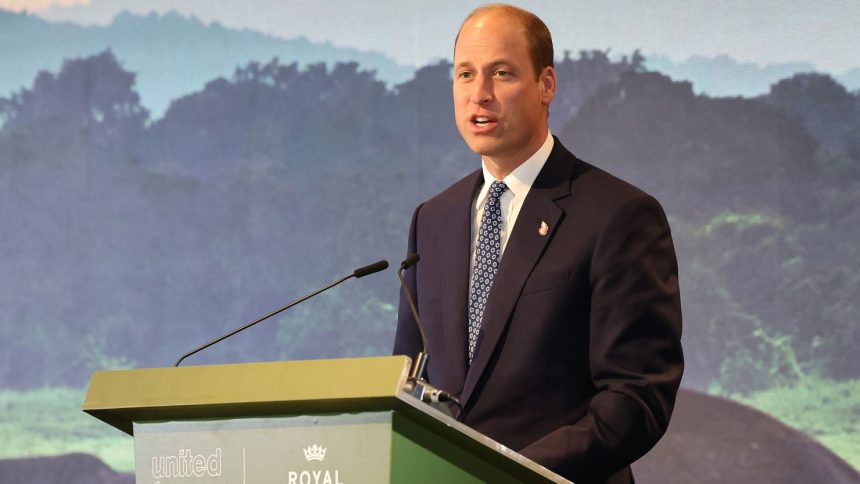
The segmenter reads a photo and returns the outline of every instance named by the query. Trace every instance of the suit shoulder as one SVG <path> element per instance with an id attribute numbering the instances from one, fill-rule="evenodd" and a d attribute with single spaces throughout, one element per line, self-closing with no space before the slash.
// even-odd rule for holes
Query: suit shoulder
<path id="1" fill-rule="evenodd" d="M 611 210 L 634 201 L 640 201 L 660 206 L 656 198 L 642 189 L 598 167 L 584 161 L 577 159 L 575 174 L 571 182 L 571 194 L 578 200 L 587 199 L 590 206 L 595 207 L 600 207 Z"/>
<path id="2" fill-rule="evenodd" d="M 568 177 L 570 181 L 569 192 L 573 203 L 580 205 L 585 204 L 591 207 L 607 207 L 625 204 L 628 200 L 654 198 L 640 188 L 592 164 L 577 157 L 570 151 L 556 138 L 556 143 L 544 169 L 548 171 L 547 178 L 550 184 L 557 183 L 550 180 L 559 181 Z"/>

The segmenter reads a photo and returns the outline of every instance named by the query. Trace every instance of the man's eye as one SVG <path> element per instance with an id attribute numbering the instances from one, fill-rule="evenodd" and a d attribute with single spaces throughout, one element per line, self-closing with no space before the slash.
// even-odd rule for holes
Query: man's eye
<path id="1" fill-rule="evenodd" d="M 472 77 L 472 74 L 469 72 L 462 72 L 458 74 L 458 78 L 463 79 L 467 79 Z"/>
<path id="2" fill-rule="evenodd" d="M 511 74 L 507 71 L 501 70 L 497 71 L 496 72 L 496 76 L 501 77 L 509 77 L 510 75 Z"/>

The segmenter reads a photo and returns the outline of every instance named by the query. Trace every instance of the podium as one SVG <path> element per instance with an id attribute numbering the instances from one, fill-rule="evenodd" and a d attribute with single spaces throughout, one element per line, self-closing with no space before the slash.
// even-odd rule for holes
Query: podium
<path id="1" fill-rule="evenodd" d="M 134 436 L 135 474 L 137 484 L 200 483 L 249 484 L 464 483 L 543 483 L 568 481 L 409 395 L 405 390 L 411 360 L 402 356 L 195 366 L 94 372 L 82 410 L 118 429 Z"/>

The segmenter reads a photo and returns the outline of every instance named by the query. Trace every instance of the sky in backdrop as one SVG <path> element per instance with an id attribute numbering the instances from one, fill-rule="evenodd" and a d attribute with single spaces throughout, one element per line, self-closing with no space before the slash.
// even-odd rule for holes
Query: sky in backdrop
<path id="1" fill-rule="evenodd" d="M 712 0 L 655 1 L 639 0 L 528 0 L 511 2 L 535 12 L 547 22 L 559 47 L 612 49 L 615 53 L 629 53 L 638 47 L 646 54 L 664 55 L 675 61 L 682 61 L 694 55 L 709 57 L 728 55 L 739 61 L 764 65 L 777 62 L 808 62 L 820 69 L 838 75 L 860 66 L 860 43 L 855 41 L 860 23 L 860 0 L 778 0 L 760 1 Z M 368 3 L 349 0 L 326 0 L 314 2 L 287 0 L 248 0 L 232 2 L 213 2 L 208 0 L 0 0 L 0 8 L 30 12 L 52 21 L 68 21 L 83 24 L 107 24 L 117 13 L 126 10 L 139 14 L 173 11 L 195 16 L 205 22 L 218 22 L 228 27 L 253 29 L 282 38 L 303 36 L 309 39 L 381 52 L 402 64 L 419 66 L 440 58 L 449 58 L 458 21 L 483 1 L 455 0 L 414 1 L 398 0 L 380 0 Z M 355 25 L 366 25 L 364 29 L 356 30 Z"/>

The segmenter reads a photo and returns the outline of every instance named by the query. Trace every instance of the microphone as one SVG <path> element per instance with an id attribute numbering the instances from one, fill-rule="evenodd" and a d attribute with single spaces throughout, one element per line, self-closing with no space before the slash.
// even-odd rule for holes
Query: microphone
<path id="1" fill-rule="evenodd" d="M 197 348 L 183 355 L 175 362 L 174 367 L 178 367 L 183 360 L 215 344 L 257 324 L 325 291 L 334 287 L 353 277 L 360 278 L 387 269 L 389 265 L 386 260 L 381 260 L 372 264 L 356 269 L 353 273 L 342 278 L 316 291 L 306 295 L 270 313 L 244 325 Z"/>
<path id="2" fill-rule="evenodd" d="M 381 260 L 375 263 L 356 269 L 353 274 L 355 278 L 359 278 L 379 272 L 388 268 L 389 264 L 387 260 Z"/>
<path id="3" fill-rule="evenodd" d="M 407 390 L 422 402 L 434 404 L 445 402 L 451 402 L 459 408 L 461 416 L 463 412 L 463 408 L 458 399 L 451 394 L 435 387 L 430 384 L 424 378 L 427 362 L 429 358 L 426 334 L 408 287 L 402 273 L 416 264 L 421 259 L 417 253 L 412 253 L 402 262 L 397 273 L 400 280 L 403 293 L 414 318 L 422 340 L 422 349 L 415 358 L 410 375 L 407 380 L 408 385 Z"/>
<path id="4" fill-rule="evenodd" d="M 412 253 L 401 263 L 400 270 L 402 271 L 407 269 L 416 264 L 420 260 L 420 256 L 416 253 Z"/>

